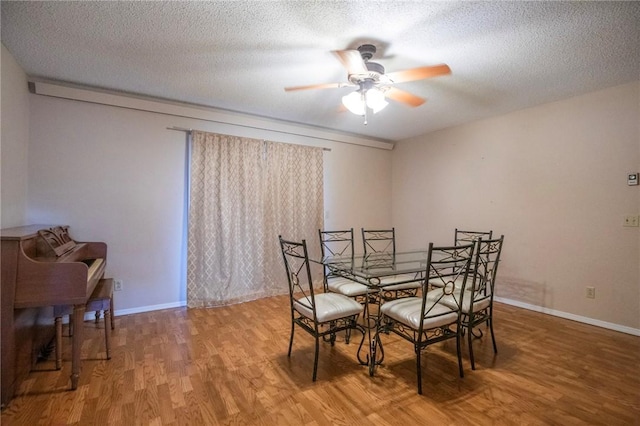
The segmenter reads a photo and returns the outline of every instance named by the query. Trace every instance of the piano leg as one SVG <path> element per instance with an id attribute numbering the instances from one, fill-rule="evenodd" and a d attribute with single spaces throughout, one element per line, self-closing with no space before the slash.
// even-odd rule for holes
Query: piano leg
<path id="1" fill-rule="evenodd" d="M 105 328 L 105 340 L 106 356 L 108 360 L 111 359 L 111 354 L 110 347 L 111 349 L 110 341 L 110 337 L 112 326 L 112 322 L 111 311 L 108 309 L 104 310 Z"/>
<path id="2" fill-rule="evenodd" d="M 81 349 L 83 342 L 84 327 L 83 326 L 85 312 L 86 308 L 85 304 L 74 304 L 73 323 L 74 332 L 72 340 L 72 363 L 71 386 L 72 390 L 77 389 L 81 367 L 80 363 L 81 361 Z"/>
<path id="3" fill-rule="evenodd" d="M 62 338 L 62 317 L 56 315 L 55 320 L 56 341 L 55 348 L 56 366 L 56 370 L 60 370 L 62 367 L 62 350 L 61 346 Z"/>

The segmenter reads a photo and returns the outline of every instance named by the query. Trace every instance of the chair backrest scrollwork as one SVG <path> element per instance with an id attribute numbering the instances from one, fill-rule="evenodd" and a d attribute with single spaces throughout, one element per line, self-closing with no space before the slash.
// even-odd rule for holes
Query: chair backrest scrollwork
<path id="1" fill-rule="evenodd" d="M 468 288 L 473 290 L 472 304 L 477 304 L 485 300 L 492 300 L 494 294 L 496 277 L 504 240 L 504 234 L 499 238 L 486 240 L 481 238 L 478 240 L 475 273 L 472 280 L 474 282 Z"/>
<path id="2" fill-rule="evenodd" d="M 362 227 L 362 235 L 364 252 L 365 256 L 372 253 L 382 253 L 389 254 L 394 257 L 396 252 L 395 237 L 395 228 L 383 230 L 366 230 Z"/>
<path id="3" fill-rule="evenodd" d="M 353 236 L 353 228 L 340 231 L 326 231 L 318 230 L 321 249 L 321 254 L 323 258 L 328 257 L 345 257 L 350 256 L 352 259 L 354 255 Z"/>
<path id="4" fill-rule="evenodd" d="M 290 302 L 293 306 L 294 299 L 312 309 L 315 317 L 315 298 L 309 259 L 305 239 L 300 242 L 288 241 L 279 236 L 279 239 L 286 271 L 289 288 Z"/>
<path id="5" fill-rule="evenodd" d="M 469 231 L 461 230 L 455 227 L 454 241 L 454 245 L 465 244 L 463 243 L 474 242 L 480 238 L 487 239 L 492 239 L 492 230 L 486 231 Z"/>
<path id="6" fill-rule="evenodd" d="M 467 283 L 471 280 L 469 271 L 475 267 L 472 263 L 478 261 L 474 253 L 477 244 L 472 242 L 455 246 L 436 247 L 430 242 L 429 247 L 425 277 L 425 283 L 437 283 L 434 290 L 429 292 L 423 287 L 421 314 L 423 318 L 450 314 L 450 310 L 439 313 L 439 302 L 454 300 L 458 313 L 460 312 Z"/>

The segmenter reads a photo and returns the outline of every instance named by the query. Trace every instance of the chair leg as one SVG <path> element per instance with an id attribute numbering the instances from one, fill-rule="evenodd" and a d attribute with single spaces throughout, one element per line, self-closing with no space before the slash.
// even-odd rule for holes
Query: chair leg
<path id="1" fill-rule="evenodd" d="M 421 360 L 421 351 L 418 345 L 416 345 L 415 348 L 417 366 L 416 364 L 417 374 L 417 380 L 418 394 L 422 395 L 422 387 Z"/>
<path id="2" fill-rule="evenodd" d="M 471 328 L 471 325 L 469 325 L 468 339 L 469 353 L 472 370 L 475 370 L 475 363 L 473 349 L 472 341 L 473 335 Z"/>
<path id="3" fill-rule="evenodd" d="M 56 334 L 55 349 L 55 353 L 56 361 L 55 359 L 56 370 L 60 370 L 62 366 L 62 317 L 55 317 L 55 330 Z"/>
<path id="4" fill-rule="evenodd" d="M 291 330 L 289 346 L 288 351 L 288 357 L 290 357 L 291 353 L 293 340 L 294 336 L 295 322 L 294 324 L 293 319 L 291 325 Z"/>
<path id="5" fill-rule="evenodd" d="M 336 335 L 335 331 L 332 331 L 335 329 L 336 323 L 335 321 L 329 323 L 330 332 L 329 337 L 330 335 L 329 341 L 331 345 L 331 346 L 335 346 Z"/>
<path id="6" fill-rule="evenodd" d="M 111 358 L 111 351 L 110 338 L 112 318 L 111 317 L 111 311 L 109 310 L 105 310 L 104 312 L 105 328 L 105 336 L 106 356 L 109 361 Z"/>
<path id="7" fill-rule="evenodd" d="M 314 363 L 313 376 L 312 381 L 316 382 L 317 373 L 317 369 L 319 353 L 319 338 L 317 333 L 316 332 L 315 339 L 315 352 Z"/>
<path id="8" fill-rule="evenodd" d="M 95 313 L 95 324 L 98 324 L 100 319 L 101 314 L 100 310 L 96 310 Z"/>
<path id="9" fill-rule="evenodd" d="M 490 317 L 489 320 L 488 319 L 491 334 L 494 351 L 494 353 L 498 354 L 497 353 L 497 348 L 494 331 L 492 317 Z"/>
<path id="10" fill-rule="evenodd" d="M 456 338 L 457 352 L 459 368 L 460 377 L 463 378 L 464 374 L 462 362 L 461 347 L 461 337 L 460 328 L 457 332 Z M 471 333 L 469 333 L 469 336 L 471 336 Z M 470 343 L 470 338 L 469 341 Z M 473 360 L 472 363 L 473 365 Z"/>

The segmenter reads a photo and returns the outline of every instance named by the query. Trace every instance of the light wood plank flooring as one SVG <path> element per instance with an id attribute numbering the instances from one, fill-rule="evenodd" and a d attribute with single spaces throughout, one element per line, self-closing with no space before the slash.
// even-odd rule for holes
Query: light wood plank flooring
<path id="1" fill-rule="evenodd" d="M 495 323 L 499 354 L 494 357 L 489 336 L 474 342 L 477 370 L 471 371 L 465 342 L 463 346 L 465 378 L 458 377 L 454 341 L 431 346 L 423 358 L 423 396 L 416 393 L 415 360 L 411 345 L 395 336 L 384 336 L 386 360 L 373 379 L 355 360 L 356 342 L 346 345 L 342 335 L 332 349 L 328 343 L 321 344 L 317 383 L 312 383 L 313 339 L 298 328 L 291 358 L 286 356 L 290 328 L 288 298 L 281 296 L 227 307 L 210 309 L 175 309 L 116 317 L 111 361 L 104 360 L 103 330 L 88 321 L 85 325 L 87 338 L 82 348 L 83 368 L 78 391 L 68 391 L 70 367 L 70 340 L 65 338 L 64 370 L 55 372 L 53 359 L 39 364 L 1 416 L 2 425 L 96 425 L 100 424 L 139 425 L 456 425 L 500 424 L 511 425 L 640 425 L 640 338 L 500 304 L 496 306 Z"/>

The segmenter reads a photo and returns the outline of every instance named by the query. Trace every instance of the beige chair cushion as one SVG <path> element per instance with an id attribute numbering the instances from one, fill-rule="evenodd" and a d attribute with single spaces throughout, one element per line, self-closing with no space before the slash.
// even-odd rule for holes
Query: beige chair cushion
<path id="1" fill-rule="evenodd" d="M 453 293 L 455 294 L 443 295 L 441 289 L 435 289 L 427 292 L 427 300 L 434 303 L 438 302 L 454 310 L 458 308 L 458 302 L 460 299 L 460 291 L 458 290 Z M 488 307 L 490 303 L 490 296 L 485 296 L 479 297 L 477 295 L 473 306 L 474 312 L 479 312 Z M 471 291 L 466 291 L 463 300 L 462 312 L 466 314 L 470 313 L 470 306 L 473 295 Z"/>
<path id="2" fill-rule="evenodd" d="M 414 329 L 418 329 L 422 319 L 424 329 L 429 329 L 443 326 L 457 322 L 458 315 L 456 311 L 445 305 L 432 302 L 428 302 L 424 312 L 429 312 L 423 320 L 421 316 L 422 297 L 409 297 L 407 298 L 397 299 L 383 304 L 380 311 L 385 315 Z"/>
<path id="3" fill-rule="evenodd" d="M 329 278 L 327 284 L 328 289 L 332 292 L 343 294 L 350 297 L 353 297 L 367 294 L 368 290 L 367 286 L 347 278 L 339 277 Z"/>
<path id="4" fill-rule="evenodd" d="M 421 281 L 416 281 L 416 274 L 399 274 L 397 275 L 389 276 L 381 278 L 380 282 L 380 286 L 389 291 L 421 288 Z M 409 280 L 415 280 L 410 282 L 403 282 Z M 399 282 L 402 284 L 394 284 Z"/>
<path id="5" fill-rule="evenodd" d="M 316 313 L 318 322 L 322 323 L 342 318 L 361 313 L 363 310 L 363 306 L 354 300 L 341 294 L 333 293 L 323 293 L 315 295 L 316 309 Z M 313 319 L 313 312 L 310 297 L 305 297 L 294 301 L 294 309 L 307 318 Z"/>

